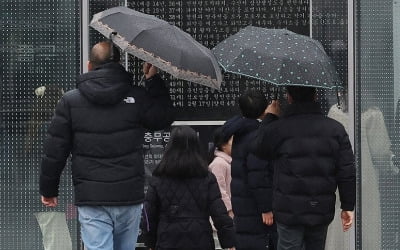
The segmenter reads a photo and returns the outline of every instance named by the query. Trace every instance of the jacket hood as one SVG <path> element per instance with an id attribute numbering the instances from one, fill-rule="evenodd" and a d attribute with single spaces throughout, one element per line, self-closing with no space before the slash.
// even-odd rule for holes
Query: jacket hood
<path id="1" fill-rule="evenodd" d="M 132 81 L 132 75 L 125 70 L 121 65 L 117 63 L 111 62 L 98 67 L 93 70 L 79 76 L 77 83 L 77 87 L 82 94 L 91 102 L 97 104 L 115 104 L 121 101 L 129 90 L 130 85 Z"/>
<path id="2" fill-rule="evenodd" d="M 243 134 L 246 134 L 257 129 L 260 126 L 260 122 L 256 119 L 251 119 L 243 117 L 239 118 L 241 119 L 235 119 L 234 124 L 231 126 L 235 128 L 232 132 L 235 137 L 235 135 L 239 136 Z"/>
<path id="3" fill-rule="evenodd" d="M 289 104 L 286 108 L 285 112 L 284 112 L 283 116 L 288 116 L 300 114 L 312 114 L 310 113 L 318 114 L 322 114 L 321 108 L 319 103 L 317 102 L 298 102 L 300 103 L 294 102 L 296 103 Z"/>

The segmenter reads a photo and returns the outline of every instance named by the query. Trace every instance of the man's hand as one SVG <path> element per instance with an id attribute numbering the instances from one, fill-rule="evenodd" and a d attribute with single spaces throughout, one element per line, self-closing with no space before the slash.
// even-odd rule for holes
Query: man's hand
<path id="1" fill-rule="evenodd" d="M 269 113 L 279 116 L 280 114 L 280 106 L 279 101 L 275 100 L 272 100 L 271 104 L 269 104 L 264 112 L 265 116 L 268 112 Z"/>
<path id="2" fill-rule="evenodd" d="M 58 204 L 58 198 L 56 197 L 47 197 L 41 196 L 41 200 L 44 206 L 45 205 L 47 207 L 56 207 Z"/>
<path id="3" fill-rule="evenodd" d="M 267 212 L 269 213 L 262 213 L 262 217 L 263 223 L 269 226 L 271 226 L 273 223 L 273 213 L 271 212 Z"/>
<path id="4" fill-rule="evenodd" d="M 157 68 L 151 64 L 146 62 L 143 65 L 143 72 L 145 76 L 146 79 L 148 79 L 155 75 L 157 72 L 158 74 L 158 68 Z"/>
<path id="5" fill-rule="evenodd" d="M 346 211 L 342 210 L 341 215 L 343 231 L 345 232 L 349 230 L 353 222 L 354 214 L 354 212 L 352 211 Z"/>

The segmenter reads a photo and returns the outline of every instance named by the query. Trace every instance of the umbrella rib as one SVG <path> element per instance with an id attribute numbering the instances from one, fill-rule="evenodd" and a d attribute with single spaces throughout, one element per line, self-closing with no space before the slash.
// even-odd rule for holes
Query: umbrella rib
<path id="1" fill-rule="evenodd" d="M 193 72 L 189 70 L 186 70 L 182 68 L 182 65 L 179 65 L 180 67 L 175 66 L 176 70 L 176 71 L 180 71 L 176 74 L 181 74 L 181 73 L 185 74 L 184 72 L 190 73 L 194 75 L 198 75 L 202 77 L 208 78 L 209 77 L 214 80 L 217 80 L 218 82 L 217 72 L 216 75 L 216 79 L 213 78 L 207 75 L 199 73 L 200 72 Z M 168 64 L 169 62 L 157 56 L 150 52 L 148 52 L 142 48 L 140 48 L 133 44 L 129 44 L 129 46 L 134 46 L 138 49 L 142 49 L 146 52 L 149 53 L 150 56 L 152 56 L 157 60 L 156 58 L 160 58 L 159 59 L 164 61 Z M 205 52 L 203 48 L 196 40 L 194 44 L 194 45 L 199 48 L 201 53 L 207 56 L 206 50 Z M 150 29 L 141 31 L 136 37 L 137 37 L 142 33 L 152 30 L 159 29 L 163 28 L 159 26 Z M 189 34 L 185 33 L 187 39 L 193 39 Z M 174 38 L 177 44 L 179 43 L 179 40 L 176 35 Z M 182 51 L 179 51 L 180 55 L 179 55 L 181 59 L 184 56 Z M 165 24 L 168 26 L 172 28 L 174 28 L 175 27 L 169 24 Z M 216 65 L 217 67 L 219 66 L 217 65 Z M 214 81 L 213 84 L 215 84 Z"/>
<path id="2" fill-rule="evenodd" d="M 244 73 L 240 73 L 228 70 L 225 71 L 227 72 L 240 75 L 252 78 L 266 82 L 271 83 L 269 84 L 273 84 L 277 86 L 281 85 L 283 85 L 272 81 L 271 81 L 258 77 L 250 75 Z"/>
<path id="3" fill-rule="evenodd" d="M 248 77 L 266 82 L 274 85 L 279 87 L 280 86 L 305 86 L 302 84 L 294 84 L 296 83 L 284 84 L 284 83 L 282 84 L 278 83 L 268 80 L 258 77 L 250 75 L 244 73 L 240 73 L 228 70 L 225 71 L 233 74 L 240 75 L 247 77 Z M 343 88 L 343 86 L 337 86 L 337 85 L 329 87 L 330 86 L 324 87 L 319 85 L 315 85 L 311 84 L 306 86 L 312 87 L 328 89 L 341 88 Z"/>
<path id="4" fill-rule="evenodd" d="M 201 44 L 191 36 L 191 35 L 184 31 L 181 32 L 185 35 L 183 36 L 190 41 L 193 41 L 193 45 L 197 47 L 202 54 L 207 58 L 209 58 L 209 56 L 214 56 L 213 53 L 206 51 L 209 49 L 205 47 L 205 46 Z M 204 76 L 209 77 L 212 79 L 213 79 L 213 85 L 218 88 L 219 83 L 217 82 L 222 81 L 222 75 L 218 73 L 219 68 L 218 63 L 215 58 L 215 61 L 211 61 L 215 71 L 215 80 L 213 77 L 196 72 L 197 73 L 193 72 L 193 74 L 196 74 Z M 179 52 L 181 52 L 180 56 L 181 58 L 184 56 L 182 51 Z M 178 30 L 179 30 L 179 28 L 175 26 L 171 26 L 173 27 Z M 178 38 L 177 41 L 179 41 Z M 187 71 L 190 72 L 192 71 Z"/>
<path id="5" fill-rule="evenodd" d="M 179 78 L 179 75 L 183 79 L 190 81 L 201 83 L 207 86 L 211 86 L 210 83 L 211 82 L 213 87 L 219 88 L 217 79 L 213 79 L 209 76 L 202 74 L 195 73 L 187 70 L 181 69 L 175 66 L 171 66 L 171 63 L 162 59 L 162 58 L 156 56 L 142 49 L 139 49 L 135 46 L 128 44 L 127 48 L 131 48 L 131 53 L 137 57 L 149 62 L 153 64 L 163 70 L 168 72 L 174 76 Z"/>
<path id="6" fill-rule="evenodd" d="M 209 49 L 207 48 L 196 40 L 195 39 L 193 44 L 201 50 L 199 51 L 207 57 L 210 55 L 214 56 L 214 55 L 211 51 L 207 51 Z M 188 40 L 189 39 L 193 39 L 193 37 L 189 34 L 185 32 L 184 33 Z M 218 63 L 219 64 L 217 61 L 217 65 L 215 65 L 213 66 L 218 67 Z M 206 48 L 207 50 L 205 50 Z"/>

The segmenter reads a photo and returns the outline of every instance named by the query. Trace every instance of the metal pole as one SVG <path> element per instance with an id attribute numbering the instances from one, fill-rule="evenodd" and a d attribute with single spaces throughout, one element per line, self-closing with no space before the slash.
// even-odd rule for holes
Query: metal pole
<path id="1" fill-rule="evenodd" d="M 349 98 L 348 102 L 349 120 L 350 124 L 349 129 L 349 138 L 352 144 L 354 151 L 355 135 L 355 118 L 356 120 L 355 113 L 355 76 L 356 78 L 355 71 L 355 51 L 354 28 L 354 5 L 353 7 L 354 0 L 348 0 L 348 87 L 348 98 Z"/>
<path id="2" fill-rule="evenodd" d="M 85 73 L 88 72 L 87 62 L 89 61 L 89 0 L 81 0 L 81 52 L 81 73 Z"/>
<path id="3" fill-rule="evenodd" d="M 313 36 L 312 34 L 313 30 L 313 26 L 312 28 L 313 24 L 312 17 L 313 12 L 312 3 L 313 3 L 312 0 L 310 0 L 309 7 L 310 10 L 309 15 L 310 31 L 310 35 L 308 35 L 312 38 Z"/>
<path id="4" fill-rule="evenodd" d="M 89 0 L 80 0 L 80 18 L 81 16 L 80 27 L 81 32 L 80 34 L 81 46 L 80 51 L 81 49 L 81 62 L 80 60 L 81 68 L 81 73 L 85 73 L 88 72 L 87 62 L 89 61 Z M 80 227 L 79 220 L 77 220 L 77 249 L 81 250 L 85 249 L 84 245 L 81 239 L 80 231 Z"/>
<path id="5" fill-rule="evenodd" d="M 355 82 L 356 77 L 355 66 L 355 42 L 354 35 L 355 37 L 354 28 L 354 0 L 348 0 L 348 14 L 347 12 L 348 20 L 348 81 L 348 101 L 349 123 L 348 132 L 350 141 L 352 145 L 354 152 L 355 146 L 355 131 L 356 122 L 355 101 L 356 97 L 355 96 L 356 80 Z M 356 225 L 355 220 L 350 231 L 351 236 L 348 243 L 351 250 L 355 250 L 356 246 Z"/>
<path id="6" fill-rule="evenodd" d="M 128 65 L 129 67 L 128 60 L 128 54 L 129 53 L 125 52 L 125 68 L 128 72 Z M 125 0 L 125 4 L 124 2 L 125 7 L 128 7 L 128 2 L 129 1 Z"/>

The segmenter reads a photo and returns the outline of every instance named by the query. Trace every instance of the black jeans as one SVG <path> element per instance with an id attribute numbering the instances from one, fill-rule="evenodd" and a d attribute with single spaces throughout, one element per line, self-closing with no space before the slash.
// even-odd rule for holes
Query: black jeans
<path id="1" fill-rule="evenodd" d="M 307 226 L 290 226 L 278 223 L 277 222 L 278 240 L 278 250 L 324 250 L 328 226 L 329 225 Z"/>

